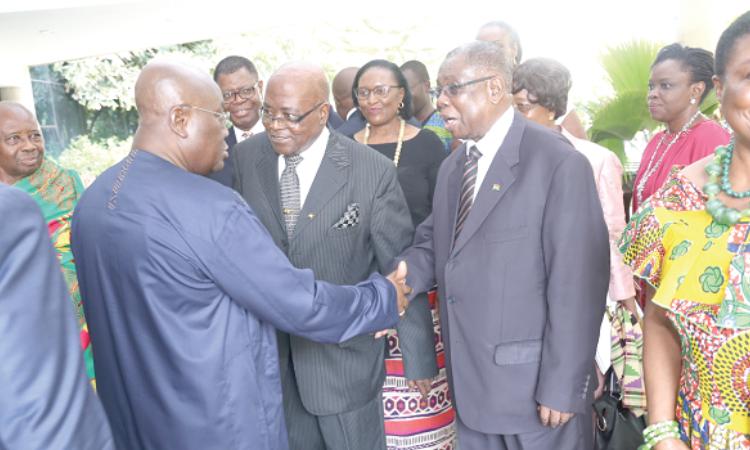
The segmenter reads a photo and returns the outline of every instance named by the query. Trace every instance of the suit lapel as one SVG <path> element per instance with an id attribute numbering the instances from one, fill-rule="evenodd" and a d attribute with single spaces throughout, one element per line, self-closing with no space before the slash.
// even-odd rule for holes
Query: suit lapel
<path id="1" fill-rule="evenodd" d="M 348 179 L 348 169 L 351 164 L 351 159 L 347 149 L 343 146 L 339 137 L 333 131 L 329 137 L 324 156 L 301 211 L 295 229 L 294 239 L 299 235 L 311 221 L 310 214 L 314 218 L 318 213 L 346 183 Z"/>
<path id="2" fill-rule="evenodd" d="M 454 247 L 455 231 L 460 193 L 462 182 L 463 169 L 466 159 L 466 144 L 462 144 L 455 152 L 461 152 L 456 159 L 453 169 L 448 173 L 446 182 L 447 190 L 447 210 L 450 215 L 450 222 L 452 225 L 450 229 L 450 248 Z"/>
<path id="3" fill-rule="evenodd" d="M 515 180 L 512 168 L 519 162 L 520 142 L 526 124 L 515 111 L 513 121 L 505 138 L 494 158 L 482 183 L 478 188 L 474 203 L 459 236 L 453 248 L 454 252 L 458 252 L 476 232 L 495 206 L 506 193 Z"/>
<path id="4" fill-rule="evenodd" d="M 277 222 L 283 232 L 284 226 L 281 214 L 279 195 L 278 162 L 278 156 L 270 145 L 269 141 L 262 148 L 257 167 L 257 174 L 264 193 Z"/>

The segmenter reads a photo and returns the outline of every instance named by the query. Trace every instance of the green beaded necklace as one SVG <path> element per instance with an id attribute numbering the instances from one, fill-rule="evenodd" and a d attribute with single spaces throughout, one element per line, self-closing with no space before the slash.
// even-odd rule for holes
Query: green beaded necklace
<path id="1" fill-rule="evenodd" d="M 750 208 L 741 210 L 726 206 L 718 197 L 719 193 L 723 192 L 733 198 L 746 198 L 750 197 L 750 190 L 742 192 L 737 192 L 732 189 L 729 179 L 729 170 L 735 145 L 734 136 L 728 146 L 718 146 L 714 153 L 714 160 L 704 168 L 709 178 L 709 182 L 703 187 L 703 191 L 708 199 L 706 203 L 706 210 L 714 219 L 718 223 L 724 225 L 735 225 L 743 217 L 750 216 Z"/>

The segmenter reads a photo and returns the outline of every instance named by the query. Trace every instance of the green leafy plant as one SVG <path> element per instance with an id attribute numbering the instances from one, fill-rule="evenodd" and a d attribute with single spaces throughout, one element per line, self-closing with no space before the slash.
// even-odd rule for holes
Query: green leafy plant
<path id="1" fill-rule="evenodd" d="M 114 137 L 98 142 L 92 142 L 86 135 L 81 135 L 73 140 L 69 146 L 62 152 L 58 159 L 58 163 L 63 167 L 75 170 L 80 176 L 85 186 L 90 185 L 99 174 L 125 157 L 129 152 L 131 148 L 131 139 L 121 139 Z"/>

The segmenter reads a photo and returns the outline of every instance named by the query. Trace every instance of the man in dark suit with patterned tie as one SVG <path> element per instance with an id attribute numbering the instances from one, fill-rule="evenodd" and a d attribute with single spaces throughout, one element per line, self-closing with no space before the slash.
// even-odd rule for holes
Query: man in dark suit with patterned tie
<path id="1" fill-rule="evenodd" d="M 283 66 L 269 80 L 262 108 L 262 120 L 267 131 L 236 146 L 233 154 L 235 187 L 252 207 L 277 244 L 297 267 L 311 268 L 319 279 L 335 282 L 360 281 L 374 271 L 388 271 L 395 256 L 409 244 L 414 232 L 406 202 L 397 179 L 393 163 L 375 151 L 327 129 L 329 87 L 322 68 L 308 64 L 296 63 Z M 279 333 L 279 346 L 284 406 L 291 450 L 385 450 L 382 396 L 384 376 L 384 340 L 362 335 L 338 345 L 319 344 L 298 336 Z M 397 328 L 404 355 L 406 377 L 413 381 L 431 378 L 437 373 L 431 318 L 426 297 L 413 301 Z"/>
<path id="2" fill-rule="evenodd" d="M 511 108 L 511 62 L 502 47 L 478 41 L 451 51 L 441 66 L 437 81 L 437 106 L 449 132 L 465 142 L 444 161 L 437 177 L 432 214 L 417 229 L 413 246 L 402 255 L 409 267 L 408 283 L 418 294 L 438 285 L 443 337 L 446 346 L 447 366 L 457 414 L 458 439 L 461 450 L 583 450 L 592 448 L 591 394 L 596 385 L 593 360 L 609 281 L 609 248 L 607 231 L 588 160 L 560 135 L 528 121 Z"/>
<path id="3" fill-rule="evenodd" d="M 232 188 L 232 164 L 231 156 L 233 147 L 254 134 L 261 133 L 264 129 L 260 120 L 260 110 L 263 84 L 253 63 L 247 58 L 233 55 L 222 59 L 216 66 L 213 76 L 222 93 L 224 109 L 229 113 L 230 120 L 232 125 L 225 140 L 227 144 L 230 156 L 222 169 L 207 176 L 227 186 Z"/>

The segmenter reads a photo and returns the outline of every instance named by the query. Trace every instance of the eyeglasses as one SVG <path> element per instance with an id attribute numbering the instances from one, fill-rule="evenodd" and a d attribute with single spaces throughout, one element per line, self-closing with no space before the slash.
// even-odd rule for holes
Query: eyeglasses
<path id="1" fill-rule="evenodd" d="M 226 104 L 237 100 L 238 96 L 242 100 L 251 100 L 257 98 L 257 92 L 258 80 L 253 86 L 224 92 L 222 94 L 223 100 Z"/>
<path id="2" fill-rule="evenodd" d="M 524 115 L 527 114 L 536 107 L 539 105 L 537 103 L 529 102 L 517 102 L 513 104 L 517 110 Z"/>
<path id="3" fill-rule="evenodd" d="M 436 99 L 444 93 L 449 97 L 453 97 L 457 96 L 462 88 L 478 83 L 486 81 L 496 77 L 496 75 L 493 75 L 461 83 L 453 83 L 446 86 L 436 86 L 436 88 L 430 91 L 432 97 Z"/>
<path id="4" fill-rule="evenodd" d="M 285 124 L 289 126 L 295 126 L 302 122 L 306 117 L 312 113 L 318 108 L 327 102 L 319 102 L 310 110 L 300 115 L 289 113 L 282 113 L 278 116 L 274 116 L 266 106 L 261 107 L 261 119 L 263 123 L 270 124 L 274 121 L 277 121 L 281 124 Z"/>
<path id="5" fill-rule="evenodd" d="M 366 100 L 372 94 L 377 98 L 381 100 L 387 98 L 392 88 L 400 88 L 403 86 L 391 85 L 380 85 L 370 89 L 360 87 L 353 89 L 354 95 L 360 100 Z"/>
<path id="6" fill-rule="evenodd" d="M 194 109 L 200 111 L 213 115 L 223 126 L 226 126 L 229 121 L 229 113 L 225 112 L 219 112 L 206 109 L 196 106 L 188 104 L 182 104 L 177 107 Z"/>

